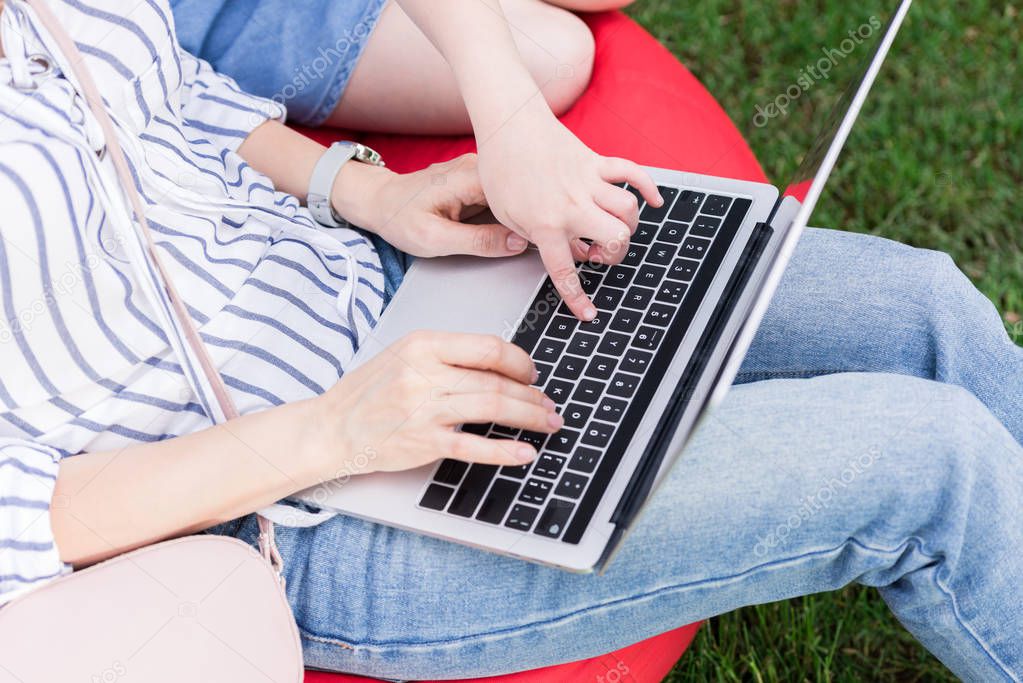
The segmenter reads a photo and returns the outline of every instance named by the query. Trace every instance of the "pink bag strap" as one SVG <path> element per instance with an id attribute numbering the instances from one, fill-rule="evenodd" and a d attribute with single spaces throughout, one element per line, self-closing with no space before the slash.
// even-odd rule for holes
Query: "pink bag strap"
<path id="1" fill-rule="evenodd" d="M 113 122 L 83 57 L 74 41 L 63 28 L 44 0 L 26 0 L 68 61 L 72 73 L 78 81 L 84 98 L 101 128 L 107 149 L 123 190 L 132 209 L 135 224 L 139 226 L 147 253 L 158 274 L 172 307 L 172 314 L 182 332 L 186 343 L 199 364 L 224 419 L 228 420 L 238 417 L 239 413 L 227 389 L 163 263 L 156 246 L 146 215 L 143 202 L 135 186 L 128 163 L 117 137 Z M 259 530 L 259 551 L 270 564 L 283 584 L 283 561 L 275 544 L 273 523 L 261 515 L 257 515 Z M 211 419 L 217 421 L 217 415 L 211 415 Z"/>

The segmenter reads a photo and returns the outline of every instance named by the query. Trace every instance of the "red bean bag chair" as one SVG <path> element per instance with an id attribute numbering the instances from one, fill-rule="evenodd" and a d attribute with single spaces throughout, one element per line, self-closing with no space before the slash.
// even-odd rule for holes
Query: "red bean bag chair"
<path id="1" fill-rule="evenodd" d="M 583 16 L 595 36 L 596 51 L 591 83 L 576 105 L 561 118 L 564 124 L 599 154 L 629 158 L 641 164 L 762 182 L 766 176 L 746 143 L 721 107 L 693 75 L 650 35 L 620 12 L 607 12 Z M 617 682 L 660 683 L 693 639 L 700 624 L 692 624 L 598 658 L 504 676 L 478 679 L 476 683 Z M 301 131 L 326 145 L 338 139 L 357 139 L 379 151 L 391 169 L 407 172 L 475 150 L 475 141 L 469 136 L 438 137 L 356 133 L 326 128 Z M 354 676 L 308 671 L 305 683 L 365 683 L 368 679 Z"/>

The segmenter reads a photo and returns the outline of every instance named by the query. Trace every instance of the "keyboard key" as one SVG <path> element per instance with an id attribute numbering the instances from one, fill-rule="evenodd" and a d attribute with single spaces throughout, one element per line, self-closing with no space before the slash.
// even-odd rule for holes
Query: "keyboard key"
<path id="1" fill-rule="evenodd" d="M 438 510 L 443 510 L 447 504 L 451 496 L 455 491 L 455 489 L 437 484 L 431 484 L 425 492 L 420 502 L 421 506 L 429 509 Z"/>
<path id="2" fill-rule="evenodd" d="M 659 265 L 666 265 L 672 262 L 676 255 L 676 251 L 677 247 L 660 242 L 655 242 L 650 248 L 646 258 L 647 262 Z"/>
<path id="3" fill-rule="evenodd" d="M 602 274 L 582 269 L 578 273 L 582 290 L 591 297 L 595 291 L 596 292 L 600 285 L 603 278 Z"/>
<path id="4" fill-rule="evenodd" d="M 490 428 L 490 424 L 471 423 L 473 424 L 466 424 L 462 425 L 461 431 L 470 434 L 481 436 L 486 436 Z"/>
<path id="5" fill-rule="evenodd" d="M 570 403 L 561 413 L 564 420 L 565 427 L 581 430 L 589 418 L 592 412 L 592 407 L 576 403 Z"/>
<path id="6" fill-rule="evenodd" d="M 565 457 L 543 453 L 539 457 L 535 462 L 533 468 L 533 472 L 534 476 L 556 479 L 560 473 L 566 461 Z"/>
<path id="7" fill-rule="evenodd" d="M 629 343 L 630 337 L 620 333 L 608 332 L 598 346 L 598 352 L 606 355 L 619 356 L 624 353 Z"/>
<path id="8" fill-rule="evenodd" d="M 704 199 L 704 193 L 687 190 L 682 192 L 669 214 L 669 219 L 682 222 L 689 222 L 695 217 Z"/>
<path id="9" fill-rule="evenodd" d="M 657 240 L 673 244 L 680 244 L 687 231 L 686 226 L 680 223 L 668 221 L 661 228 L 657 236 Z"/>
<path id="10" fill-rule="evenodd" d="M 630 398 L 635 392 L 641 378 L 621 373 L 618 373 L 608 387 L 608 392 L 610 395 L 624 398 Z"/>
<path id="11" fill-rule="evenodd" d="M 518 440 L 531 445 L 538 451 L 542 448 L 548 437 L 548 435 L 540 432 L 524 431 L 519 435 Z"/>
<path id="12" fill-rule="evenodd" d="M 588 404 L 595 404 L 603 392 L 604 383 L 593 380 L 582 379 L 572 395 L 573 400 Z"/>
<path id="13" fill-rule="evenodd" d="M 610 397 L 606 397 L 600 404 L 596 412 L 596 417 L 607 422 L 617 423 L 622 417 L 628 406 L 626 401 L 619 399 Z"/>
<path id="14" fill-rule="evenodd" d="M 588 322 L 582 322 L 578 325 L 578 329 L 581 331 L 594 334 L 600 334 L 606 329 L 611 316 L 608 312 L 598 312 L 597 317 Z"/>
<path id="15" fill-rule="evenodd" d="M 473 464 L 458 490 L 455 494 L 448 509 L 450 513 L 464 517 L 471 517 L 482 499 L 491 480 L 496 474 L 498 467 L 494 465 Z"/>
<path id="16" fill-rule="evenodd" d="M 632 243 L 622 262 L 622 264 L 629 266 L 639 266 L 642 262 L 647 251 L 647 247 L 638 244 Z"/>
<path id="17" fill-rule="evenodd" d="M 534 533 L 551 538 L 558 538 L 564 531 L 575 505 L 567 501 L 556 499 L 551 499 L 537 523 Z"/>
<path id="18" fill-rule="evenodd" d="M 628 334 L 632 332 L 637 328 L 642 314 L 637 311 L 626 309 L 620 309 L 614 316 L 610 324 L 610 329 L 619 332 Z M 626 298 L 628 299 L 632 294 L 631 290 Z M 654 293 L 650 290 L 651 295 Z M 634 287 L 632 289 L 640 289 Z"/>
<path id="19" fill-rule="evenodd" d="M 600 310 L 609 311 L 613 311 L 617 309 L 624 295 L 624 290 L 602 286 L 592 298 L 593 304 Z"/>
<path id="20" fill-rule="evenodd" d="M 546 447 L 547 451 L 561 453 L 570 453 L 574 447 L 579 436 L 579 432 L 567 429 L 563 429 L 549 437 Z"/>
<path id="21" fill-rule="evenodd" d="M 476 518 L 482 521 L 493 524 L 500 524 L 518 492 L 519 484 L 510 480 L 498 478 L 494 482 L 490 490 L 479 509 Z"/>
<path id="22" fill-rule="evenodd" d="M 514 438 L 518 436 L 520 429 L 494 424 L 491 429 L 492 433 L 497 436 L 503 438 Z"/>
<path id="23" fill-rule="evenodd" d="M 552 370 L 553 370 L 553 366 L 547 363 L 536 362 L 534 364 L 538 375 L 537 379 L 533 384 L 537 386 L 543 386 L 549 377 Z"/>
<path id="24" fill-rule="evenodd" d="M 559 483 L 555 491 L 555 494 L 563 497 L 575 499 L 581 496 L 585 488 L 589 481 L 587 477 L 567 471 Z"/>
<path id="25" fill-rule="evenodd" d="M 584 374 L 588 377 L 600 380 L 606 380 L 610 378 L 615 368 L 617 361 L 612 357 L 598 355 L 591 359 Z"/>
<path id="26" fill-rule="evenodd" d="M 501 467 L 500 474 L 504 476 L 512 477 L 518 479 L 522 479 L 529 473 L 530 465 L 517 466 L 505 466 Z"/>
<path id="27" fill-rule="evenodd" d="M 520 501 L 537 505 L 542 505 L 546 500 L 552 488 L 552 482 L 543 479 L 531 478 L 524 485 L 519 496 Z"/>
<path id="28" fill-rule="evenodd" d="M 664 267 L 651 264 L 644 264 L 639 270 L 635 279 L 635 284 L 653 288 L 656 288 L 661 282 L 665 276 L 667 269 Z"/>
<path id="29" fill-rule="evenodd" d="M 679 252 L 679 255 L 699 259 L 703 258 L 712 243 L 708 240 L 695 237 L 689 237 L 684 242 Z"/>
<path id="30" fill-rule="evenodd" d="M 546 335 L 558 339 L 568 339 L 574 331 L 578 323 L 578 319 L 565 316 L 558 315 L 554 317 L 550 325 L 546 331 Z"/>
<path id="31" fill-rule="evenodd" d="M 679 304 L 682 300 L 687 289 L 687 284 L 668 281 L 659 289 L 655 298 L 658 301 L 671 304 Z"/>
<path id="32" fill-rule="evenodd" d="M 567 352 L 573 354 L 586 357 L 590 355 L 596 350 L 599 339 L 598 335 L 589 334 L 582 332 L 577 332 L 573 337 L 567 348 Z"/>
<path id="33" fill-rule="evenodd" d="M 583 359 L 573 356 L 565 356 L 558 365 L 554 373 L 555 377 L 571 380 L 577 379 L 582 374 L 585 363 Z"/>
<path id="34" fill-rule="evenodd" d="M 703 205 L 702 212 L 708 214 L 715 216 L 725 216 L 731 203 L 731 198 L 718 195 L 710 194 Z"/>
<path id="35" fill-rule="evenodd" d="M 631 242 L 639 244 L 648 244 L 652 242 L 657 232 L 658 226 L 654 224 L 639 222 L 636 232 L 632 235 Z"/>
<path id="36" fill-rule="evenodd" d="M 693 279 L 699 266 L 699 262 L 684 258 L 678 258 L 670 267 L 667 274 L 667 278 L 688 282 Z"/>
<path id="37" fill-rule="evenodd" d="M 628 291 L 623 301 L 622 306 L 630 308 L 637 309 L 641 311 L 646 309 L 654 295 L 654 290 L 649 288 L 633 286 Z M 613 322 L 612 323 L 612 329 L 614 329 Z"/>
<path id="38" fill-rule="evenodd" d="M 568 469 L 589 473 L 593 472 L 600 460 L 601 452 L 594 449 L 583 447 L 578 447 L 568 464 Z"/>
<path id="39" fill-rule="evenodd" d="M 604 284 L 608 286 L 624 289 L 629 285 L 636 272 L 634 268 L 627 266 L 617 265 L 612 268 L 604 279 Z"/>
<path id="40" fill-rule="evenodd" d="M 713 237 L 721 223 L 720 219 L 715 218 L 708 216 L 699 216 L 693 224 L 691 234 L 696 236 L 709 238 Z"/>
<path id="41" fill-rule="evenodd" d="M 567 401 L 572 391 L 573 387 L 572 383 L 556 379 L 552 379 L 547 384 L 544 392 L 549 398 L 557 404 L 562 404 Z"/>
<path id="42" fill-rule="evenodd" d="M 661 326 L 667 326 L 670 322 L 677 308 L 666 304 L 658 303 L 654 303 L 647 312 L 642 321 L 646 324 Z"/>
<path id="43" fill-rule="evenodd" d="M 462 461 L 451 459 L 444 459 L 440 464 L 433 478 L 436 481 L 444 484 L 457 485 L 461 480 L 463 475 L 468 470 L 469 464 Z"/>
<path id="44" fill-rule="evenodd" d="M 642 326 L 637 332 L 633 340 L 632 345 L 640 349 L 644 349 L 653 351 L 658 348 L 665 333 L 664 329 L 647 326 Z"/>
<path id="45" fill-rule="evenodd" d="M 679 191 L 675 188 L 659 186 L 658 189 L 664 201 L 661 207 L 656 208 L 647 204 L 640 213 L 640 219 L 647 222 L 661 223 L 668 214 L 673 202 Z"/>
<path id="46" fill-rule="evenodd" d="M 518 530 L 528 532 L 531 528 L 539 512 L 537 508 L 517 504 L 512 507 L 504 526 Z"/>
<path id="47" fill-rule="evenodd" d="M 652 353 L 635 348 L 630 348 L 624 356 L 620 369 L 629 372 L 642 375 L 646 372 L 653 357 Z"/>
<path id="48" fill-rule="evenodd" d="M 607 446 L 614 432 L 614 428 L 610 425 L 604 424 L 600 422 L 593 422 L 587 428 L 582 439 L 583 444 L 600 448 L 603 448 Z"/>
<path id="49" fill-rule="evenodd" d="M 543 338 L 532 355 L 535 361 L 550 363 L 557 363 L 560 359 L 565 350 L 566 345 L 565 342 L 553 339 Z"/>

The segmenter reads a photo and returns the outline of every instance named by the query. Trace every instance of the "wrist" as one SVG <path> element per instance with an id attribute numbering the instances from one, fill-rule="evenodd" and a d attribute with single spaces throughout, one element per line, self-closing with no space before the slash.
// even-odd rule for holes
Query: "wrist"
<path id="1" fill-rule="evenodd" d="M 528 73 L 524 72 L 523 76 L 488 88 L 493 83 L 488 79 L 467 80 L 461 87 L 463 96 L 477 142 L 481 145 L 512 123 L 517 124 L 528 120 L 535 121 L 557 121 L 556 117 L 547 103 L 542 92 Z"/>
<path id="2" fill-rule="evenodd" d="M 379 207 L 376 206 L 375 198 L 380 188 L 396 174 L 387 168 L 350 160 L 343 165 L 334 180 L 331 190 L 331 203 L 335 212 L 351 224 L 374 232 L 379 222 L 377 216 Z"/>
<path id="3" fill-rule="evenodd" d="M 336 390 L 337 386 L 329 391 L 303 402 L 303 424 L 305 428 L 300 447 L 303 460 L 310 464 L 310 479 L 306 486 L 314 486 L 325 482 L 349 477 L 374 471 L 375 450 L 359 445 L 354 428 L 346 418 L 353 410 L 349 397 Z"/>

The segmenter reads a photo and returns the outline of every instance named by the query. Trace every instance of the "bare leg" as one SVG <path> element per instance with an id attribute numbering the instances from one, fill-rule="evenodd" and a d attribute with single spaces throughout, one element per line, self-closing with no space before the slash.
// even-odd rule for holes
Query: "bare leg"
<path id="1" fill-rule="evenodd" d="M 470 122 L 455 80 L 447 62 L 402 10 L 391 1 L 384 9 L 347 86 L 339 105 L 327 120 L 327 125 L 377 131 L 430 134 L 453 134 L 471 132 Z M 580 19 L 567 11 L 537 0 L 501 0 L 521 56 L 555 114 L 566 112 L 586 87 L 591 73 L 594 50 L 592 35 Z"/>

